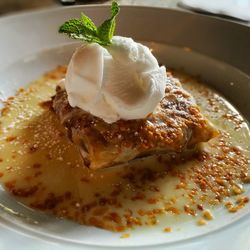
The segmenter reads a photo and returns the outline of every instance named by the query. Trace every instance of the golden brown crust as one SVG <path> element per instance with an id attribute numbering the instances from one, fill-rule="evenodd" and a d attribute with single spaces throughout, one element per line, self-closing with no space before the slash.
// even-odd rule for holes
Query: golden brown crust
<path id="1" fill-rule="evenodd" d="M 90 114 L 76 107 L 72 108 L 68 103 L 66 91 L 58 86 L 56 94 L 53 98 L 53 107 L 61 122 L 67 129 L 69 137 L 75 144 L 79 145 L 86 164 L 93 168 L 100 168 L 114 165 L 118 163 L 126 162 L 135 158 L 149 155 L 157 153 L 178 153 L 182 152 L 188 148 L 192 148 L 198 143 L 207 141 L 216 135 L 214 130 L 203 116 L 194 101 L 191 95 L 186 92 L 181 86 L 178 80 L 169 75 L 168 81 L 166 87 L 165 96 L 160 103 L 154 113 L 150 114 L 147 118 L 135 120 L 120 120 L 111 124 L 106 123 L 101 119 Z"/>

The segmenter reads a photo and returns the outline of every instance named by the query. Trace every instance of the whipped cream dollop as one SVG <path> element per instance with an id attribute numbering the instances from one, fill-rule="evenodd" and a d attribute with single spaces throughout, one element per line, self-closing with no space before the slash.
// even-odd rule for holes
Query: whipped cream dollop
<path id="1" fill-rule="evenodd" d="M 68 67 L 65 80 L 65 88 L 67 92 L 69 104 L 73 107 L 78 107 L 102 119 L 109 124 L 121 119 L 127 120 L 144 118 L 149 114 L 153 112 L 158 104 L 164 96 L 167 77 L 166 70 L 164 66 L 159 67 L 158 62 L 151 52 L 149 48 L 126 37 L 114 36 L 111 45 L 105 48 L 95 43 L 83 45 L 77 49 L 73 55 Z"/>

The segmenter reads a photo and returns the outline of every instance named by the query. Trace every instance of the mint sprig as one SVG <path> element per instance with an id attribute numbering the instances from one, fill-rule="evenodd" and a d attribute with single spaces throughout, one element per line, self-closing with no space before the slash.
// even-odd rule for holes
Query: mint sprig
<path id="1" fill-rule="evenodd" d="M 111 44 L 111 40 L 113 36 L 116 24 L 116 23 L 115 19 L 118 14 L 120 9 L 117 2 L 113 0 L 111 8 L 111 18 L 110 18 L 105 21 L 97 28 L 95 24 L 93 23 L 91 19 L 82 13 L 80 18 L 78 19 L 72 19 L 67 21 L 62 25 L 59 28 L 59 33 L 63 33 L 67 34 L 70 38 L 76 39 L 90 43 L 97 43 L 103 46 L 107 46 Z"/>

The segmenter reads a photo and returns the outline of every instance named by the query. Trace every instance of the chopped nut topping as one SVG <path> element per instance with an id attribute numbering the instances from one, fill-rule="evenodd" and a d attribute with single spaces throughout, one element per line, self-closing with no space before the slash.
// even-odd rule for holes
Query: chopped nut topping
<path id="1" fill-rule="evenodd" d="M 203 217 L 207 220 L 212 220 L 214 218 L 210 210 L 206 210 L 204 211 L 203 212 Z"/>
<path id="2" fill-rule="evenodd" d="M 163 231 L 167 233 L 168 233 L 172 232 L 172 228 L 170 227 L 165 227 Z"/>
<path id="3" fill-rule="evenodd" d="M 197 225 L 202 226 L 207 224 L 207 221 L 203 219 L 200 219 L 197 221 Z"/>
<path id="4" fill-rule="evenodd" d="M 120 238 L 129 238 L 130 236 L 130 234 L 129 233 L 125 233 L 123 234 L 122 234 Z"/>

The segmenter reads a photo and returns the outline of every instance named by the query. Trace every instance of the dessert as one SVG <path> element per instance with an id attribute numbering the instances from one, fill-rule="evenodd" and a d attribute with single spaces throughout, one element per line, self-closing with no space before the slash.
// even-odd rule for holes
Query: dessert
<path id="1" fill-rule="evenodd" d="M 179 154 L 195 148 L 199 143 L 208 141 L 216 135 L 216 131 L 203 116 L 191 95 L 184 90 L 178 80 L 166 75 L 166 70 L 164 66 L 159 66 L 156 59 L 147 47 L 128 38 L 110 35 L 104 47 L 103 41 L 93 40 L 95 44 L 85 44 L 76 50 L 69 64 L 65 79 L 57 89 L 56 94 L 53 98 L 53 109 L 66 129 L 69 137 L 74 144 L 78 146 L 86 166 L 95 169 L 108 167 L 127 162 L 134 159 L 155 154 Z M 82 15 L 81 19 L 69 20 L 60 27 L 60 31 L 68 34 L 72 37 L 89 42 L 88 33 L 85 28 L 90 21 L 86 22 L 86 17 Z M 113 3 L 111 20 L 115 22 L 115 17 L 119 12 L 115 3 Z M 78 28 L 77 32 L 69 26 L 76 23 Z M 97 37 L 100 27 L 96 28 L 92 25 Z M 83 30 L 80 34 L 78 30 Z"/>
<path id="2" fill-rule="evenodd" d="M 146 119 L 128 120 L 120 120 L 111 124 L 107 123 L 101 119 L 90 114 L 76 107 L 72 108 L 69 104 L 66 91 L 58 86 L 56 95 L 53 98 L 53 108 L 55 112 L 59 117 L 62 124 L 66 127 L 69 138 L 79 147 L 86 166 L 95 169 L 112 166 L 121 163 L 125 163 L 136 158 L 143 157 L 155 154 L 179 154 L 195 148 L 197 144 L 208 141 L 216 135 L 216 131 L 203 116 L 191 96 L 181 88 L 179 81 L 169 76 L 169 80 L 166 85 L 166 94 L 153 114 L 148 115 Z"/>
<path id="3" fill-rule="evenodd" d="M 94 226 L 113 231 L 127 231 L 120 237 L 125 239 L 134 233 L 131 229 L 143 227 L 143 235 L 152 235 L 152 225 L 161 233 L 170 233 L 179 230 L 184 222 L 191 220 L 192 225 L 204 226 L 217 219 L 214 211 L 218 208 L 224 207 L 224 212 L 235 213 L 249 205 L 249 198 L 246 192 L 250 181 L 249 160 L 249 128 L 247 123 L 235 108 L 217 92 L 205 85 L 202 81 L 179 71 L 170 70 L 165 74 L 165 68 L 156 64 L 149 50 L 131 40 L 126 41 L 133 46 L 135 52 L 139 49 L 147 55 L 144 59 L 139 56 L 136 61 L 142 59 L 141 67 L 134 66 L 130 71 L 146 77 L 141 82 L 135 74 L 128 77 L 135 80 L 133 86 L 126 85 L 127 81 L 120 83 L 124 78 L 122 72 L 107 71 L 106 80 L 116 77 L 117 82 L 110 81 L 111 89 L 115 89 L 113 84 L 118 84 L 122 92 L 113 92 L 103 88 L 102 74 L 105 70 L 104 55 L 109 62 L 111 53 L 121 54 L 121 49 L 112 52 L 111 38 L 102 33 L 96 36 L 96 29 L 87 17 L 83 16 L 83 20 L 92 31 L 86 36 L 82 36 L 78 29 L 79 19 L 74 20 L 74 32 L 70 36 L 97 43 L 80 48 L 80 63 L 75 65 L 60 66 L 33 82 L 26 88 L 20 90 L 6 101 L 0 117 L 0 181 L 3 187 L 20 202 L 33 209 L 37 209 L 81 224 Z M 90 78 L 78 71 L 85 62 L 86 47 L 97 53 L 95 57 L 91 56 L 88 61 L 99 61 L 98 75 Z M 124 98 L 124 86 L 134 90 L 128 94 L 135 93 L 141 98 Z M 121 63 L 126 70 L 125 76 L 130 74 L 124 63 L 132 58 L 123 56 Z M 114 14 L 104 26 L 114 28 Z M 87 97 L 92 93 L 90 100 L 81 100 L 82 96 Z M 117 6 L 113 3 L 113 11 L 117 14 Z M 120 163 L 124 163 L 122 167 L 110 167 Z M 118 44 L 125 38 L 116 37 Z M 136 112 L 132 109 L 133 105 L 139 105 Z M 114 105 L 113 100 L 119 100 L 119 106 Z M 84 88 L 76 87 L 84 81 Z M 106 49 L 96 44 L 111 46 Z M 139 87 L 142 82 L 146 92 Z M 67 31 L 72 31 L 72 25 Z M 142 103 L 149 104 L 141 107 Z M 13 210 L 7 208 L 5 212 Z"/>

